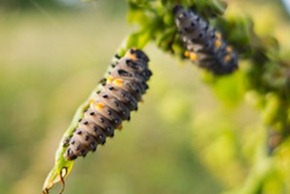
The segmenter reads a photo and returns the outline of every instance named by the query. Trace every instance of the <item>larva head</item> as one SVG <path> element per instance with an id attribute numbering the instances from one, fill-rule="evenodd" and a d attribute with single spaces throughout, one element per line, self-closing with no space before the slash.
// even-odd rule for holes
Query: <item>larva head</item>
<path id="1" fill-rule="evenodd" d="M 143 51 L 139 49 L 132 48 L 126 52 L 125 57 L 132 59 L 134 61 L 141 60 L 147 63 L 149 62 L 149 58 L 148 57 Z"/>
<path id="2" fill-rule="evenodd" d="M 175 5 L 173 8 L 173 13 L 175 16 L 179 14 L 183 9 L 183 7 L 179 5 Z"/>

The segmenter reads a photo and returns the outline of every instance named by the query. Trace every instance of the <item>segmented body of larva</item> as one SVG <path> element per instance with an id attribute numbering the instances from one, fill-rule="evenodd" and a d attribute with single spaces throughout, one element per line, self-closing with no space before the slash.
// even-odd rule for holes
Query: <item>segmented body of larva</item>
<path id="1" fill-rule="evenodd" d="M 177 5 L 173 10 L 175 18 L 175 22 L 179 32 L 186 51 L 184 55 L 192 61 L 196 63 L 201 67 L 206 69 L 212 72 L 217 75 L 229 74 L 238 68 L 238 60 L 237 55 L 231 46 L 228 45 L 222 38 L 222 34 L 210 26 L 208 22 L 203 19 L 198 15 L 192 11 L 186 9 L 181 6 Z"/>
<path id="2" fill-rule="evenodd" d="M 147 57 L 145 53 L 137 49 L 130 49 L 125 55 L 124 57 L 118 59 L 116 63 L 112 65 L 112 68 L 108 74 L 107 77 L 102 80 L 102 86 L 91 99 L 89 107 L 85 110 L 83 118 L 81 118 L 72 136 L 69 138 L 64 156 L 67 160 L 73 160 L 80 156 L 85 156 L 90 151 L 95 151 L 98 144 L 104 144 L 106 141 L 106 137 L 113 137 L 115 129 L 121 128 L 121 124 L 123 120 L 130 120 L 130 111 L 137 110 L 138 108 L 138 101 L 141 101 L 142 96 L 148 88 L 147 82 L 152 74 L 148 67 L 149 58 Z"/>

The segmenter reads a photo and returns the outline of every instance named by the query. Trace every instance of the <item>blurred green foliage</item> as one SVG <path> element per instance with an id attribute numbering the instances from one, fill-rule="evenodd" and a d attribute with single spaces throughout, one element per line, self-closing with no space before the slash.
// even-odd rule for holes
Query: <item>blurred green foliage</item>
<path id="1" fill-rule="evenodd" d="M 251 104 L 261 108 L 268 102 L 264 114 L 273 118 L 280 113 L 265 113 L 280 105 L 273 94 L 262 96 L 253 90 L 245 92 L 248 85 L 242 70 L 214 82 L 208 78 L 211 88 L 203 82 L 204 77 L 199 69 L 188 63 L 177 64 L 176 58 L 170 56 L 150 45 L 145 49 L 149 56 L 154 74 L 150 83 L 150 89 L 146 95 L 137 113 L 133 113 L 130 123 L 125 123 L 123 130 L 95 153 L 77 161 L 71 176 L 67 180 L 66 193 L 104 193 L 108 194 L 153 193 L 180 194 L 197 193 L 201 194 L 216 193 L 232 190 L 242 194 L 255 193 L 277 194 L 289 193 L 290 169 L 290 141 L 286 140 L 271 159 L 264 155 L 265 144 L 267 136 L 263 120 L 267 120 Z M 76 108 L 88 95 L 105 71 L 116 49 L 126 35 L 133 30 L 126 24 L 125 6 L 118 10 L 115 5 L 116 1 L 100 1 L 85 5 L 82 9 L 75 12 L 57 12 L 44 8 L 45 13 L 38 9 L 28 12 L 4 11 L 0 13 L 0 176 L 0 192 L 10 194 L 27 193 L 31 194 L 40 193 L 42 184 L 46 174 L 53 163 L 54 152 L 63 133 L 67 127 Z M 289 54 L 289 22 L 280 15 L 280 7 L 272 2 L 263 5 L 246 1 L 232 1 L 225 15 L 235 12 L 250 15 L 254 18 L 256 32 L 266 35 L 268 30 L 277 37 L 285 57 Z M 241 69 L 247 69 L 250 63 L 242 60 Z M 249 190 L 238 189 L 245 184 Z M 254 183 L 258 181 L 262 182 L 257 188 Z M 51 193 L 57 193 L 59 188 L 54 188 Z"/>

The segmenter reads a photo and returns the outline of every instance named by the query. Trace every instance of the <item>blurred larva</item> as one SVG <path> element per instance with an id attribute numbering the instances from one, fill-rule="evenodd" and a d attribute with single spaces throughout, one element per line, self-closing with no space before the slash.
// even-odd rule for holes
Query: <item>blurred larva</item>
<path id="1" fill-rule="evenodd" d="M 184 44 L 186 51 L 184 55 L 192 61 L 197 63 L 201 67 L 206 69 L 212 72 L 217 75 L 229 74 L 238 68 L 238 61 L 237 56 L 235 52 L 232 47 L 228 45 L 222 38 L 222 34 L 210 26 L 208 22 L 203 19 L 198 15 L 192 11 L 186 9 L 181 6 L 177 5 L 173 9 L 175 20 L 176 25 L 181 37 L 181 39 Z"/>

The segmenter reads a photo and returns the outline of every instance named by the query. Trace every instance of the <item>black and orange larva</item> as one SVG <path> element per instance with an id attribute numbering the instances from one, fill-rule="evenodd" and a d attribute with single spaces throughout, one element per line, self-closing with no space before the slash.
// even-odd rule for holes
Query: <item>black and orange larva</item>
<path id="1" fill-rule="evenodd" d="M 212 72 L 217 75 L 229 74 L 238 68 L 238 60 L 237 55 L 231 46 L 228 45 L 222 38 L 222 34 L 210 26 L 208 22 L 203 19 L 193 11 L 186 9 L 179 5 L 176 5 L 173 10 L 176 25 L 181 37 L 183 43 L 186 50 L 184 55 L 192 61 L 196 63 L 201 67 L 206 69 Z"/>
<path id="2" fill-rule="evenodd" d="M 98 144 L 104 144 L 106 141 L 106 137 L 114 137 L 114 130 L 120 128 L 123 120 L 130 120 L 130 111 L 137 110 L 138 106 L 138 101 L 141 101 L 142 96 L 148 88 L 147 82 L 152 74 L 148 67 L 149 58 L 147 57 L 145 53 L 138 49 L 130 49 L 125 55 L 124 57 L 118 59 L 116 63 L 112 64 L 112 68 L 106 77 L 101 81 L 102 85 L 101 89 L 97 91 L 91 100 L 88 109 L 85 110 L 83 118 L 79 120 L 79 122 L 72 135 L 67 141 L 66 150 L 63 156 L 68 160 L 73 160 L 80 156 L 85 156 L 90 151 L 95 151 Z"/>

